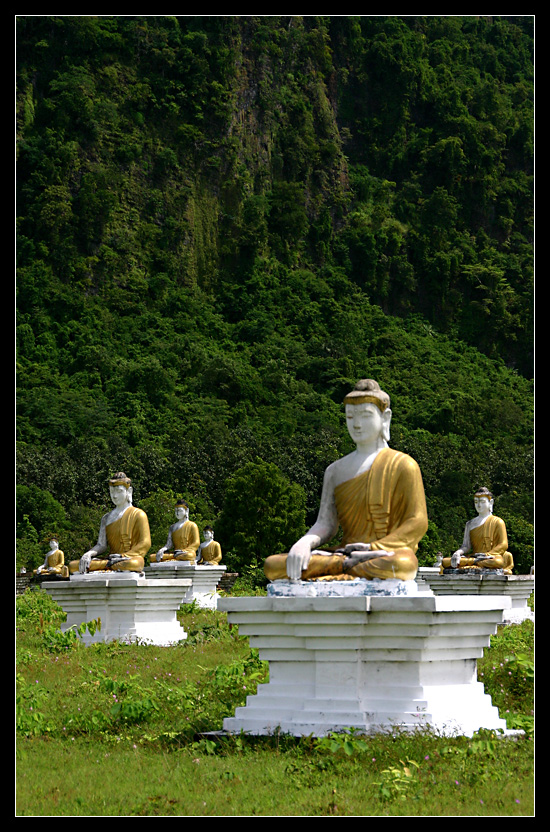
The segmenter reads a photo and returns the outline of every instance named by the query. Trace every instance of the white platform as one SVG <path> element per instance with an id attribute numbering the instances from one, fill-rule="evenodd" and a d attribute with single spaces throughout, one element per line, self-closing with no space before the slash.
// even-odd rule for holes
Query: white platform
<path id="1" fill-rule="evenodd" d="M 107 642 L 115 640 L 130 642 L 136 641 L 163 646 L 174 644 L 187 638 L 187 634 L 177 619 L 177 611 L 186 598 L 191 586 L 190 579 L 150 581 L 137 573 L 116 573 L 96 572 L 83 575 L 72 575 L 69 581 L 42 583 L 43 588 L 67 614 L 67 620 L 62 626 L 63 631 L 81 623 L 101 619 L 101 628 L 92 637 L 87 631 L 81 640 L 87 645 L 98 642 Z"/>
<path id="2" fill-rule="evenodd" d="M 277 732 L 319 736 L 353 727 L 365 735 L 399 728 L 411 730 L 427 725 L 444 735 L 463 734 L 469 736 L 481 728 L 506 730 L 506 724 L 477 679 L 477 664 L 511 601 L 505 597 L 442 597 L 421 595 L 414 597 L 229 597 L 220 599 L 218 609 L 228 612 L 228 622 L 238 625 L 240 635 L 248 635 L 251 648 L 258 648 L 260 658 L 269 662 L 269 683 L 259 686 L 256 695 L 247 697 L 247 704 L 224 722 L 224 731 L 265 735 Z"/>
<path id="3" fill-rule="evenodd" d="M 144 568 L 144 573 L 147 578 L 152 580 L 185 578 L 190 580 L 191 584 L 186 603 L 194 601 L 203 608 L 216 609 L 219 597 L 217 587 L 227 568 L 225 565 L 199 565 L 192 562 L 178 561 L 173 560 L 152 564 Z"/>
<path id="4" fill-rule="evenodd" d="M 441 596 L 448 595 L 501 596 L 510 597 L 510 607 L 504 613 L 503 623 L 509 624 L 518 623 L 526 619 L 534 620 L 534 614 L 527 603 L 534 589 L 534 575 L 513 575 L 478 573 L 448 574 L 439 574 L 439 570 L 430 571 L 419 569 L 420 573 L 435 595 Z"/>

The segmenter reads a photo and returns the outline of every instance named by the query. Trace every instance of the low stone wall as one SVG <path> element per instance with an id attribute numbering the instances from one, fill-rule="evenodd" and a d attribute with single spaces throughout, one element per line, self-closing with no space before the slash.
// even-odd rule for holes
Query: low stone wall
<path id="1" fill-rule="evenodd" d="M 31 583 L 32 575 L 24 574 L 16 573 L 16 595 L 20 595 L 24 593 L 26 589 L 30 587 Z"/>
<path id="2" fill-rule="evenodd" d="M 218 585 L 218 590 L 226 592 L 230 592 L 235 582 L 239 576 L 239 573 L 230 573 L 226 572 L 222 577 Z"/>

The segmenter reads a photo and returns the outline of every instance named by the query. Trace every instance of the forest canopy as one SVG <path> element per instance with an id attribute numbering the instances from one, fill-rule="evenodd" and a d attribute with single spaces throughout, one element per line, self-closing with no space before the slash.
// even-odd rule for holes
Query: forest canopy
<path id="1" fill-rule="evenodd" d="M 527 571 L 533 560 L 533 18 L 529 16 L 18 16 L 17 21 L 17 514 L 18 564 L 40 563 L 52 525 L 67 556 L 77 557 L 93 543 L 108 500 L 106 479 L 123 469 L 134 482 L 134 499 L 154 516 L 153 543 L 164 541 L 176 496 L 186 496 L 199 523 L 214 523 L 229 567 L 240 570 L 264 549 L 252 541 L 262 532 L 242 510 L 240 529 L 234 523 L 236 493 L 258 495 L 259 476 L 270 476 L 280 509 L 273 541 L 283 546 L 315 519 L 324 467 L 350 448 L 342 417 L 342 397 L 359 377 L 375 377 L 392 398 L 392 446 L 412 454 L 421 465 L 431 525 L 418 553 L 423 563 L 459 545 L 476 486 L 485 485 L 495 493 L 495 513 L 505 518 L 517 571 Z"/>

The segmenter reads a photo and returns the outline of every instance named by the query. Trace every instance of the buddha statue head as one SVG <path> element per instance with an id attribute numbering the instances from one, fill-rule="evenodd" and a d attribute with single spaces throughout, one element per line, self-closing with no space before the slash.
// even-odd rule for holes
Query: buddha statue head
<path id="1" fill-rule="evenodd" d="M 127 503 L 131 503 L 133 491 L 130 478 L 123 472 L 118 472 L 111 477 L 108 481 L 111 499 L 115 506 L 120 507 Z"/>
<path id="2" fill-rule="evenodd" d="M 474 495 L 474 503 L 477 513 L 482 516 L 492 513 L 494 502 L 493 494 L 485 487 L 478 488 Z"/>
<path id="3" fill-rule="evenodd" d="M 189 506 L 187 502 L 182 498 L 177 500 L 175 507 L 175 515 L 178 521 L 181 520 L 187 520 L 189 516 Z"/>
<path id="4" fill-rule="evenodd" d="M 372 379 L 361 379 L 356 384 L 353 390 L 346 395 L 344 401 L 348 431 L 352 439 L 358 444 L 370 442 L 378 439 L 386 445 L 390 438 L 390 425 L 391 419 L 390 398 L 388 394 L 380 389 L 379 383 Z"/>
<path id="5" fill-rule="evenodd" d="M 45 535 L 42 542 L 44 546 L 47 546 L 50 552 L 56 551 L 59 547 L 59 536 L 55 533 L 50 533 Z"/>
<path id="6" fill-rule="evenodd" d="M 206 526 L 203 530 L 203 537 L 205 541 L 205 542 L 209 543 L 210 542 L 214 539 L 214 529 L 210 526 Z"/>

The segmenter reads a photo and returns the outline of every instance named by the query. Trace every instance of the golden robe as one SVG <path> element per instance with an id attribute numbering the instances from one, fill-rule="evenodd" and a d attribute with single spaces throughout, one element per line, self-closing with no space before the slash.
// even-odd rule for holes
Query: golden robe
<path id="1" fill-rule="evenodd" d="M 222 559 L 222 553 L 220 543 L 214 540 L 200 550 L 200 558 L 199 563 L 216 564 L 220 563 Z"/>
<path id="2" fill-rule="evenodd" d="M 46 567 L 40 571 L 37 569 L 34 570 L 34 576 L 38 575 L 42 577 L 52 576 L 56 575 L 64 577 L 68 575 L 68 571 L 64 564 L 64 551 L 58 549 L 48 555 L 47 560 Z"/>
<path id="3" fill-rule="evenodd" d="M 89 570 L 94 571 L 110 569 L 117 571 L 142 571 L 144 567 L 144 558 L 151 545 L 151 540 L 149 524 L 147 516 L 141 509 L 130 505 L 120 518 L 105 527 L 106 540 L 111 554 L 121 554 L 125 559 L 110 566 L 107 558 L 102 556 L 94 557 L 90 564 Z M 71 573 L 77 572 L 79 568 L 79 561 L 73 561 L 68 568 Z"/>
<path id="4" fill-rule="evenodd" d="M 302 572 L 302 579 L 397 578 L 403 580 L 414 579 L 418 566 L 416 555 L 418 545 L 428 526 L 426 503 L 421 473 L 418 464 L 410 456 L 389 448 L 379 452 L 369 470 L 335 487 L 334 496 L 338 519 L 343 531 L 341 547 L 351 543 L 371 543 L 371 551 L 384 550 L 394 554 L 364 561 L 350 568 L 344 568 L 344 554 L 312 555 L 307 568 Z M 265 564 L 265 573 L 269 580 L 286 577 L 286 554 L 267 557 Z"/>
<path id="5" fill-rule="evenodd" d="M 194 562 L 196 559 L 196 553 L 200 543 L 200 536 L 198 527 L 194 522 L 187 520 L 182 526 L 172 532 L 172 542 L 175 550 L 182 550 L 176 555 L 171 555 L 170 557 L 177 560 L 189 561 Z"/>
<path id="6" fill-rule="evenodd" d="M 487 568 L 494 569 L 500 568 L 504 570 L 505 574 L 512 574 L 514 564 L 512 554 L 507 550 L 508 542 L 506 527 L 504 521 L 498 517 L 490 514 L 482 525 L 469 529 L 471 549 L 474 556 L 461 556 L 458 568 L 477 569 Z M 494 559 L 485 561 L 475 561 L 475 554 L 483 554 L 494 556 Z M 451 564 L 451 558 L 444 558 L 442 562 L 442 568 L 449 568 Z"/>

